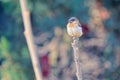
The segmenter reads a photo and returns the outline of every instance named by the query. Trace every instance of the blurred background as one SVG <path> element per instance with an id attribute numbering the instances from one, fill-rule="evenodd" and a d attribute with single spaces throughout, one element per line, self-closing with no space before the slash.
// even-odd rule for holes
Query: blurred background
<path id="1" fill-rule="evenodd" d="M 71 46 L 72 38 L 67 35 L 66 28 L 67 21 L 70 17 L 74 16 L 79 19 L 83 29 L 83 35 L 80 39 L 80 51 L 79 55 L 82 65 L 82 72 L 84 80 L 120 80 L 120 24 L 120 0 L 27 0 L 28 7 L 31 13 L 30 15 L 35 44 L 37 47 L 37 53 L 39 56 L 39 62 L 41 65 L 42 75 L 45 80 L 77 80 L 76 75 L 76 69 L 74 61 L 73 50 Z M 24 33 L 24 28 L 21 11 L 19 0 L 0 0 L 0 80 L 35 80 L 35 77 L 28 48 L 23 31 Z"/>

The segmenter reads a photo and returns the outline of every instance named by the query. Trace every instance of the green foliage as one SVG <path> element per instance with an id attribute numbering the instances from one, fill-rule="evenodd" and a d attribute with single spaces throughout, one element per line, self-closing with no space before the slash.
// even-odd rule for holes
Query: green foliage
<path id="1" fill-rule="evenodd" d="M 28 49 L 27 51 L 26 47 L 21 50 L 21 57 L 20 54 L 15 53 L 13 50 L 10 50 L 10 45 L 11 45 L 9 41 L 4 37 L 1 37 L 0 44 L 0 58 L 4 58 L 5 60 L 5 62 L 4 60 L 0 69 L 0 75 L 1 73 L 0 79 L 3 80 L 29 80 L 34 78 L 35 77 L 30 75 L 33 75 L 32 67 L 31 65 L 30 58 L 28 54 Z M 27 73 L 27 74 L 24 73 L 28 72 Z"/>
<path id="2" fill-rule="evenodd" d="M 1 57 L 5 57 L 8 56 L 9 48 L 10 50 L 10 45 L 6 39 L 5 37 L 1 37 L 0 48 L 0 55 Z"/>
<path id="3" fill-rule="evenodd" d="M 1 2 L 6 3 L 10 2 L 12 0 L 0 0 Z"/>

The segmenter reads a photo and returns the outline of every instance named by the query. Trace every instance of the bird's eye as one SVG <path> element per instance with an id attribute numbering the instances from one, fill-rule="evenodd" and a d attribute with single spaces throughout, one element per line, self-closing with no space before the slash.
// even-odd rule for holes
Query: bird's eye
<path id="1" fill-rule="evenodd" d="M 71 19 L 71 21 L 75 21 L 75 19 Z"/>
<path id="2" fill-rule="evenodd" d="M 76 20 L 74 19 L 69 19 L 68 22 L 70 22 L 70 23 Z"/>

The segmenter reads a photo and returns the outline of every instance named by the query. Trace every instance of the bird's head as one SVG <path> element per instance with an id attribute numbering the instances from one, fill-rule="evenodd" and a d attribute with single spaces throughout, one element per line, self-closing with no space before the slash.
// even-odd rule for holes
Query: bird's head
<path id="1" fill-rule="evenodd" d="M 72 17 L 68 19 L 68 23 L 75 23 L 80 21 L 76 18 L 76 17 Z"/>
<path id="2" fill-rule="evenodd" d="M 79 21 L 76 17 L 72 17 L 68 19 L 68 26 L 70 27 L 74 27 L 75 25 L 75 27 L 79 25 L 80 25 Z"/>

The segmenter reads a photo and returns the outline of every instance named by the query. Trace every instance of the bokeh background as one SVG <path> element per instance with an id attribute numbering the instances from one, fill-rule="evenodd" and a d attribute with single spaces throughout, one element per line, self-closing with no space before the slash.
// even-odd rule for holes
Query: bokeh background
<path id="1" fill-rule="evenodd" d="M 83 30 L 84 34 L 80 39 L 80 56 L 79 56 L 82 64 L 81 69 L 82 67 L 83 76 L 84 80 L 120 80 L 120 0 L 27 0 L 28 7 L 31 13 L 30 15 L 35 44 L 37 47 L 37 53 L 39 56 L 39 62 L 41 65 L 43 80 L 77 80 L 76 75 L 76 69 L 74 61 L 73 50 L 71 46 L 72 38 L 67 35 L 66 28 L 67 20 L 73 16 L 77 17 L 82 25 Z M 24 28 L 21 11 L 19 0 L 0 0 L 0 80 L 35 80 L 35 77 L 32 65 L 30 56 L 25 38 L 23 32 L 24 32 Z"/>

